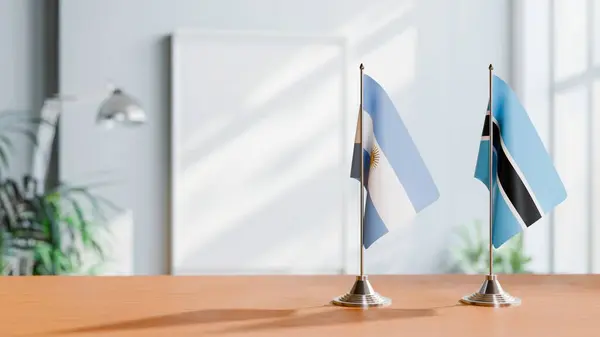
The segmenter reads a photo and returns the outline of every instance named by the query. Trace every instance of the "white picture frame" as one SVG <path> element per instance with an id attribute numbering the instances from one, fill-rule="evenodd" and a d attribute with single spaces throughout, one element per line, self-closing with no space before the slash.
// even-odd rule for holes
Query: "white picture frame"
<path id="1" fill-rule="evenodd" d="M 349 206 L 352 196 L 350 189 L 354 187 L 349 176 L 350 158 L 355 127 L 357 110 L 350 108 L 348 90 L 348 72 L 349 56 L 346 38 L 341 37 L 286 34 L 269 32 L 182 30 L 171 35 L 171 93 L 170 204 L 171 253 L 170 266 L 171 274 L 179 275 L 200 274 L 321 274 L 344 273 L 353 259 L 348 257 L 348 241 L 358 236 L 348 232 L 352 225 L 348 217 L 355 214 Z M 184 182 L 183 170 L 192 171 L 183 160 L 185 134 L 189 132 L 191 110 L 188 105 L 194 95 L 185 93 L 185 87 L 196 86 L 192 81 L 205 73 L 227 65 L 214 55 L 220 47 L 235 54 L 247 46 L 248 52 L 243 58 L 254 58 L 256 62 L 248 62 L 247 66 L 267 69 L 266 64 L 260 64 L 260 48 L 276 53 L 288 47 L 293 50 L 295 45 L 309 51 L 304 55 L 298 55 L 294 68 L 290 66 L 287 80 L 294 81 L 299 77 L 299 68 L 317 68 L 309 76 L 312 82 L 321 75 L 318 70 L 332 72 L 339 83 L 339 87 L 330 103 L 337 109 L 329 115 L 314 113 L 312 118 L 328 117 L 323 126 L 329 135 L 320 137 L 329 139 L 329 143 L 316 141 L 317 147 L 326 147 L 335 152 L 334 162 L 327 172 L 331 175 L 326 180 L 336 190 L 323 202 L 337 205 L 328 224 L 304 224 L 314 232 L 293 243 L 285 243 L 285 230 L 273 231 L 277 221 L 287 222 L 284 218 L 276 216 L 269 221 L 267 216 L 259 217 L 261 225 L 249 220 L 240 220 L 241 230 L 246 230 L 248 243 L 236 234 L 212 233 L 226 226 L 225 211 L 217 211 L 210 217 L 205 212 L 201 215 L 209 224 L 193 224 L 197 230 L 199 226 L 214 228 L 193 231 L 183 225 L 187 220 L 183 202 L 190 202 L 190 196 L 184 196 L 181 186 Z M 219 129 L 229 121 L 225 117 L 220 120 L 216 118 L 211 121 L 212 125 L 197 131 L 199 147 L 210 146 L 210 132 L 217 134 Z M 291 213 L 297 215 L 300 209 L 305 209 L 306 214 L 319 213 L 309 209 L 318 202 L 319 196 L 306 197 L 319 189 L 314 187 L 303 195 L 296 197 L 295 202 L 302 200 L 306 205 L 293 205 Z M 198 95 L 209 91 L 207 99 L 223 94 L 217 84 L 208 85 L 198 82 Z M 228 156 L 245 152 L 243 145 L 218 158 L 205 159 L 222 168 Z M 335 49 L 334 63 L 325 68 L 317 63 L 328 58 L 318 59 L 320 46 L 325 54 Z M 198 172 L 204 171 L 204 178 L 186 178 L 185 186 L 190 186 L 190 181 L 202 181 L 206 186 L 210 165 L 199 164 Z M 265 76 L 280 74 L 281 83 L 274 83 L 270 90 L 286 87 L 286 72 L 277 73 L 275 66 L 272 72 L 264 71 Z M 318 237 L 318 225 L 328 229 L 328 236 L 313 247 L 307 246 Z M 247 210 L 231 209 L 231 214 L 242 214 L 255 211 L 259 206 L 246 205 Z M 190 57 L 197 57 L 200 69 L 190 69 Z M 333 256 L 321 261 L 319 252 L 323 248 Z M 283 184 L 293 182 L 294 178 L 286 178 L 273 172 Z M 215 209 L 223 206 L 223 197 L 215 196 Z M 254 245 L 270 246 L 259 254 L 253 249 Z M 251 95 L 250 104 L 258 104 L 262 96 Z M 200 204 L 207 203 L 208 194 L 196 191 L 202 195 L 199 199 Z M 249 139 L 264 145 L 264 141 L 254 133 Z M 245 188 L 228 186 L 224 194 Z M 282 98 L 303 94 L 300 89 L 292 94 L 276 96 Z M 213 170 L 211 176 L 223 180 L 223 176 Z M 222 236 L 219 240 L 205 239 L 213 234 Z M 215 103 L 208 102 L 204 108 L 214 110 Z M 255 233 L 243 226 L 261 227 Z M 307 222 L 318 220 L 317 216 L 306 216 Z M 235 249 L 248 250 L 247 257 L 243 251 L 233 253 Z M 288 145 L 294 144 L 294 137 L 287 139 Z M 253 132 L 240 128 L 236 132 L 240 133 Z M 217 77 L 214 72 L 205 78 L 213 79 Z M 267 190 L 263 189 L 256 194 L 267 195 Z M 228 89 L 235 90 L 245 87 L 236 83 L 237 87 Z M 291 223 L 300 224 L 296 219 L 288 219 Z M 287 118 L 292 118 L 291 114 L 279 113 Z M 197 204 L 199 210 L 208 208 Z M 231 78 L 224 83 L 234 84 Z M 223 73 L 231 73 L 234 69 L 228 69 Z M 244 186 L 246 180 L 236 182 Z M 201 252 L 189 253 L 197 248 Z M 307 169 L 316 169 L 308 164 Z M 238 172 L 247 171 L 242 167 Z M 260 88 L 260 80 L 255 84 Z M 231 205 L 239 205 L 234 200 Z M 306 123 L 307 130 L 312 126 Z M 282 144 L 279 151 L 287 145 Z M 256 161 L 249 164 L 256 166 Z M 227 58 L 234 63 L 235 59 Z M 193 72 L 200 75 L 194 77 Z M 295 183 L 302 183 L 300 179 Z"/>

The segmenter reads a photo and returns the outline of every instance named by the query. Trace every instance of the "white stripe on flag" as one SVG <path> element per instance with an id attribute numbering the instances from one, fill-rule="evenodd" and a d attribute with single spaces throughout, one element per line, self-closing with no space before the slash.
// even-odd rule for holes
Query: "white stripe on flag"
<path id="1" fill-rule="evenodd" d="M 374 137 L 373 128 L 373 122 L 369 114 L 365 111 L 363 111 L 363 149 L 370 153 L 372 149 Z"/>
<path id="2" fill-rule="evenodd" d="M 532 189 L 524 175 L 515 161 L 512 156 L 505 144 L 502 136 L 500 136 L 501 147 L 505 153 L 506 157 L 513 167 L 515 171 L 523 183 L 525 187 L 532 199 L 538 211 L 541 215 L 545 214 Z M 494 117 L 494 124 L 499 125 L 496 119 Z M 507 203 L 511 203 L 508 201 L 507 199 Z"/>
<path id="3" fill-rule="evenodd" d="M 502 149 L 508 160 L 523 183 L 525 187 L 532 199 L 537 209 L 540 214 L 545 214 L 537 198 L 528 182 L 523 173 L 518 166 L 512 156 L 505 144 L 502 135 L 498 138 L 500 138 L 500 144 Z M 500 125 L 495 117 L 493 119 L 493 123 L 498 126 L 498 130 Z M 489 136 L 485 137 L 482 137 L 482 141 L 487 140 L 489 141 Z M 514 207 L 510 204 L 510 200 L 506 199 L 512 210 Z M 518 219 L 522 222 L 523 220 L 518 215 Z"/>
<path id="4" fill-rule="evenodd" d="M 379 215 L 383 222 L 389 230 L 406 225 L 414 218 L 416 212 L 405 190 L 383 152 L 377 143 L 377 140 L 373 137 L 374 144 L 379 150 L 379 157 L 376 166 L 372 166 L 370 169 L 368 187 L 369 185 L 369 195 Z"/>
<path id="5" fill-rule="evenodd" d="M 505 191 L 501 183 L 499 182 L 498 175 L 496 175 L 497 187 L 498 185 L 500 195 L 511 212 L 514 217 L 517 221 L 523 230 L 527 228 L 523 220 L 511 202 L 507 196 Z"/>

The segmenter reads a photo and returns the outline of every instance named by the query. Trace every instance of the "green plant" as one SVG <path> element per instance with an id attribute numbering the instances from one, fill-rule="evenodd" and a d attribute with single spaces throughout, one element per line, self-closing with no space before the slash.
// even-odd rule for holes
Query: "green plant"
<path id="1" fill-rule="evenodd" d="M 107 220 L 106 211 L 120 209 L 113 203 L 92 191 L 97 185 L 77 186 L 62 184 L 43 193 L 30 194 L 26 185 L 27 177 L 23 177 L 21 186 L 6 175 L 10 165 L 10 159 L 14 152 L 13 135 L 20 135 L 25 137 L 37 146 L 36 133 L 31 129 L 42 124 L 51 124 L 39 118 L 29 118 L 22 112 L 0 113 L 0 269 L 5 263 L 4 258 L 9 248 L 16 242 L 15 238 L 29 240 L 34 239 L 35 244 L 30 248 L 34 250 L 33 275 L 78 274 L 94 274 L 107 259 L 103 246 L 103 235 L 106 239 L 110 234 L 105 224 Z M 95 261 L 95 265 L 87 266 L 86 260 Z"/>
<path id="2" fill-rule="evenodd" d="M 44 231 L 51 239 L 45 242 L 39 242 L 35 248 L 34 275 L 65 274 L 95 274 L 107 259 L 101 238 L 111 233 L 105 225 L 107 220 L 106 210 L 121 210 L 108 200 L 92 192 L 93 186 L 74 186 L 63 184 L 41 196 L 40 204 L 44 207 L 36 216 L 39 220 Z M 85 266 L 85 256 L 95 259 L 95 265 Z"/>
<path id="3" fill-rule="evenodd" d="M 462 238 L 462 245 L 458 249 L 454 251 L 455 267 L 458 271 L 466 273 L 475 273 L 480 274 L 489 272 L 489 240 L 488 233 L 484 233 L 482 221 L 475 221 L 472 226 L 464 226 L 460 228 L 459 236 Z M 524 253 L 524 248 L 523 233 L 519 233 L 514 237 L 499 248 L 494 250 L 493 255 L 493 261 L 494 273 L 527 273 L 531 272 L 527 268 L 532 259 Z"/>

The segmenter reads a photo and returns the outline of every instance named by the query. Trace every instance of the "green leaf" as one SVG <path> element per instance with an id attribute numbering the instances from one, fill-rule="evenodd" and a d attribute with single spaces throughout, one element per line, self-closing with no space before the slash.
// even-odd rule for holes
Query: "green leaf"
<path id="1" fill-rule="evenodd" d="M 488 237 L 483 235 L 483 227 L 480 221 L 476 221 L 470 226 L 462 226 L 459 230 L 459 234 L 462 239 L 462 245 L 455 253 L 456 260 L 455 264 L 460 269 L 464 271 L 470 271 L 487 272 L 489 263 L 488 246 Z M 502 273 L 522 273 L 527 271 L 527 264 L 531 262 L 531 257 L 524 255 L 524 242 L 522 232 L 494 252 L 494 271 Z M 475 239 L 474 241 L 469 233 L 475 233 Z"/>
<path id="2" fill-rule="evenodd" d="M 37 263 L 35 264 L 34 265 L 34 275 L 51 275 L 50 271 L 49 271 L 43 264 Z"/>
<path id="3" fill-rule="evenodd" d="M 79 223 L 76 219 L 69 215 L 70 216 L 63 216 L 61 219 L 62 223 L 66 225 L 64 227 L 69 237 L 70 240 L 68 244 L 71 245 L 77 243 L 81 235 L 81 227 Z"/>
<path id="4" fill-rule="evenodd" d="M 54 192 L 62 196 L 62 198 L 71 202 L 76 201 L 76 197 L 81 197 L 91 205 L 92 207 L 93 214 L 98 217 L 104 221 L 107 221 L 108 218 L 104 212 L 104 207 L 108 207 L 114 210 L 121 210 L 120 208 L 105 198 L 97 196 L 92 193 L 85 187 L 74 187 L 62 185 L 61 187 Z"/>
<path id="5" fill-rule="evenodd" d="M 60 220 L 56 218 L 58 212 L 56 207 L 57 206 L 51 203 L 46 203 L 42 197 L 40 200 L 41 207 L 43 214 L 43 218 L 47 224 L 48 232 L 49 237 L 52 244 L 55 249 L 60 249 L 62 245 Z M 59 268 L 58 262 L 53 259 L 52 267 L 51 269 L 53 273 L 57 273 Z"/>
<path id="6" fill-rule="evenodd" d="M 65 255 L 62 251 L 56 250 L 55 251 L 55 260 L 59 267 L 60 274 L 67 274 L 72 273 L 73 269 L 71 262 L 68 256 Z"/>
<path id="7" fill-rule="evenodd" d="M 95 240 L 91 240 L 91 246 L 93 250 L 97 253 L 99 258 L 101 261 L 105 261 L 106 260 L 106 256 L 104 251 L 100 244 L 96 241 Z"/>
<path id="8" fill-rule="evenodd" d="M 45 243 L 41 242 L 43 243 L 38 243 L 35 248 L 35 258 L 36 260 L 40 260 L 44 267 L 48 271 L 52 269 L 52 248 L 49 244 Z"/>
<path id="9" fill-rule="evenodd" d="M 73 271 L 77 271 L 81 265 L 82 263 L 81 252 L 73 246 L 68 249 L 67 248 L 66 254 L 72 267 Z"/>
<path id="10" fill-rule="evenodd" d="M 26 216 L 39 223 L 43 232 L 50 238 L 47 242 L 41 242 L 36 247 L 34 269 L 34 275 L 63 274 L 71 274 L 84 272 L 83 257 L 89 252 L 96 256 L 102 262 L 107 259 L 104 248 L 98 237 L 103 230 L 109 232 L 109 228 L 105 227 L 103 222 L 97 219 L 94 214 L 101 214 L 111 206 L 118 207 L 106 199 L 93 193 L 89 186 L 71 186 L 63 184 L 52 191 L 31 200 L 33 207 L 33 212 L 24 212 L 20 216 Z M 0 135 L 0 150 L 6 150 L 5 142 L 10 142 L 10 138 L 4 141 Z M 0 186 L 0 192 L 13 199 L 6 187 Z M 27 235 L 25 232 L 20 235 Z"/>

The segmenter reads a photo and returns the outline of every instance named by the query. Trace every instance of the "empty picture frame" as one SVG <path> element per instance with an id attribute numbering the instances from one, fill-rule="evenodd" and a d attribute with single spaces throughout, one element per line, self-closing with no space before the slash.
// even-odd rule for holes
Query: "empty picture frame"
<path id="1" fill-rule="evenodd" d="M 347 188 L 349 181 L 349 159 L 354 131 L 356 109 L 349 109 L 346 76 L 347 60 L 345 40 L 337 37 L 301 36 L 256 32 L 186 31 L 173 34 L 171 42 L 172 83 L 171 160 L 171 272 L 176 275 L 193 274 L 329 274 L 342 272 L 346 264 Z"/>

